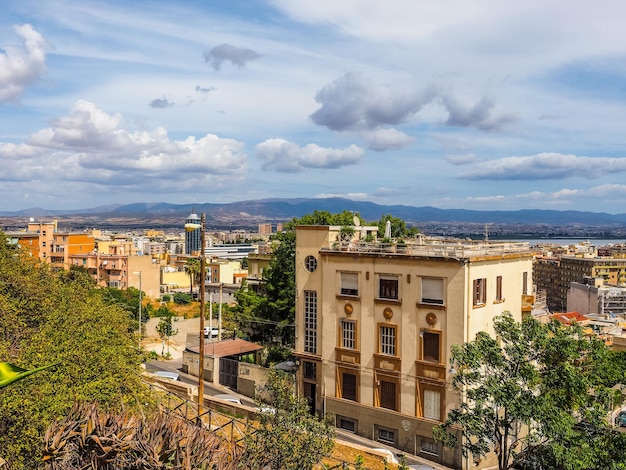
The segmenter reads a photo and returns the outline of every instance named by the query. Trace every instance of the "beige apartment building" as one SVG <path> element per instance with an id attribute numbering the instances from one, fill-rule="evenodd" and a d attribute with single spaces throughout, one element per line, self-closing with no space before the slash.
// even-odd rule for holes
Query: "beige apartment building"
<path id="1" fill-rule="evenodd" d="M 298 359 L 297 382 L 298 392 L 307 398 L 314 413 L 334 415 L 337 427 L 454 468 L 466 468 L 471 460 L 462 459 L 460 451 L 445 449 L 433 439 L 433 427 L 444 420 L 449 410 L 458 405 L 461 396 L 450 386 L 449 358 L 451 346 L 472 340 L 479 331 L 493 332 L 493 318 L 507 310 L 519 321 L 532 293 L 532 253 L 527 243 L 507 243 L 450 241 L 420 238 L 411 242 L 384 245 L 372 240 L 378 227 L 357 227 L 349 240 L 341 240 L 341 227 L 317 226 L 296 227 L 296 355 Z"/>

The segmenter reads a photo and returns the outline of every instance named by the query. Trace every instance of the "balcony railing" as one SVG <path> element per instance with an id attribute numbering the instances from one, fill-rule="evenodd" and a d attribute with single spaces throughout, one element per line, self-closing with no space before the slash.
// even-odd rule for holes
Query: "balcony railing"
<path id="1" fill-rule="evenodd" d="M 479 256 L 502 255 L 532 253 L 530 246 L 528 242 L 479 242 L 475 243 L 459 241 L 460 242 L 442 242 L 434 243 L 430 242 L 397 244 L 391 243 L 361 242 L 336 242 L 327 247 L 323 247 L 321 251 L 329 251 L 371 254 L 394 254 L 412 256 L 420 256 L 454 258 L 466 258 Z"/>

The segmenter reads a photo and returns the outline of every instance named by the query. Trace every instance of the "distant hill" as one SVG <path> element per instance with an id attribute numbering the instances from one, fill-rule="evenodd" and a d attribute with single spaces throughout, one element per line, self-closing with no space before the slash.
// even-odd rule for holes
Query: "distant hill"
<path id="1" fill-rule="evenodd" d="M 457 209 L 440 209 L 428 206 L 418 207 L 402 205 L 381 205 L 364 201 L 357 201 L 341 198 L 295 198 L 291 199 L 268 199 L 244 201 L 222 204 L 200 203 L 196 204 L 138 203 L 105 206 L 79 210 L 46 210 L 36 208 L 12 212 L 0 212 L 4 222 L 9 219 L 15 222 L 22 219 L 24 224 L 30 217 L 47 218 L 56 218 L 70 223 L 74 226 L 82 225 L 89 226 L 144 226 L 181 227 L 185 217 L 193 211 L 198 214 L 207 213 L 207 225 L 227 227 L 253 227 L 262 222 L 284 222 L 318 210 L 324 210 L 334 213 L 345 210 L 354 211 L 367 221 L 378 220 L 387 213 L 404 220 L 409 224 L 438 223 L 483 224 L 512 224 L 531 225 L 544 224 L 554 226 L 581 225 L 587 226 L 626 227 L 626 214 L 615 214 L 575 211 L 536 210 L 500 211 L 480 211 Z"/>

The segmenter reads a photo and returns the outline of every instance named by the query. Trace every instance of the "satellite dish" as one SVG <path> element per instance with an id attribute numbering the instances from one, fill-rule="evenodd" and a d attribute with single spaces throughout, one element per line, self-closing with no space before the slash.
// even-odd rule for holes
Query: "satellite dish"
<path id="1" fill-rule="evenodd" d="M 29 220 L 30 222 L 34 222 L 35 221 L 34 217 L 30 217 Z"/>
<path id="2" fill-rule="evenodd" d="M 360 226 L 360 221 L 359 217 L 355 215 L 353 218 L 353 222 L 356 227 Z"/>

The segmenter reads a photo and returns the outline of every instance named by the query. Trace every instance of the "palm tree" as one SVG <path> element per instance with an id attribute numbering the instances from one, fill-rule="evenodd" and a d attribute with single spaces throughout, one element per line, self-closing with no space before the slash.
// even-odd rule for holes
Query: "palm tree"
<path id="1" fill-rule="evenodd" d="M 186 264 L 184 268 L 186 274 L 189 275 L 190 281 L 190 295 L 193 296 L 193 287 L 194 281 L 198 276 L 200 272 L 200 260 L 197 258 L 188 258 Z"/>

